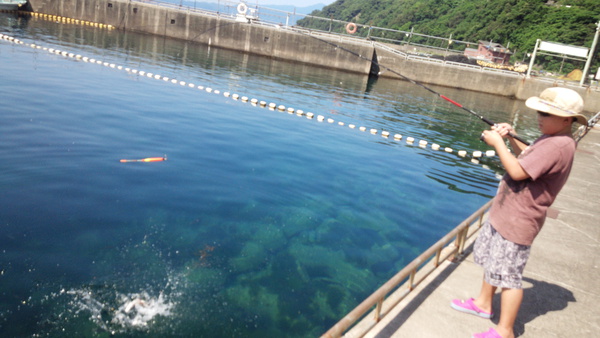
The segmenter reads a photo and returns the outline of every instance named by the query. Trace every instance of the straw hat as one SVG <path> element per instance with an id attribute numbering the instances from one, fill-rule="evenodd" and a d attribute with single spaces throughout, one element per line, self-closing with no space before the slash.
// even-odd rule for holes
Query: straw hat
<path id="1" fill-rule="evenodd" d="M 547 113 L 558 116 L 565 117 L 571 117 L 575 118 L 575 121 L 581 124 L 588 125 L 587 118 L 581 114 L 583 110 L 583 100 L 579 94 L 573 90 L 567 88 L 557 87 L 552 87 L 543 90 L 539 97 L 531 97 L 525 101 L 526 106 L 534 110 Z"/>

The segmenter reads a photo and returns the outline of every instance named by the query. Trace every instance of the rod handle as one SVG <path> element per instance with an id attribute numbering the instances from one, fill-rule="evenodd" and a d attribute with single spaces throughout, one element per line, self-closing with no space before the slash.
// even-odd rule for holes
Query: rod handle
<path id="1" fill-rule="evenodd" d="M 517 140 L 522 143 L 528 146 L 530 145 L 530 143 L 519 136 L 512 133 L 507 134 L 513 138 L 513 139 Z"/>
<path id="2" fill-rule="evenodd" d="M 482 116 L 480 117 L 482 121 L 483 121 L 489 125 L 491 126 L 495 126 L 497 124 L 493 122 Z"/>

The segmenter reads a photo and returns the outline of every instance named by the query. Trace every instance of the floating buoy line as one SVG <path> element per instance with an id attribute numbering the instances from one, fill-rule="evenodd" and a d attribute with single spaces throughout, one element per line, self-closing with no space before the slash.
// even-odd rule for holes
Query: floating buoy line
<path id="1" fill-rule="evenodd" d="M 61 16 L 53 15 L 37 12 L 22 11 L 18 11 L 18 15 L 27 15 L 32 17 L 64 24 L 72 24 L 102 28 L 111 30 L 116 28 L 114 26 L 106 24 L 76 19 Z"/>
<path id="2" fill-rule="evenodd" d="M 405 137 L 401 134 L 397 133 L 392 134 L 388 131 L 350 124 L 320 115 L 283 105 L 256 99 L 227 91 L 223 91 L 209 87 L 188 82 L 144 71 L 107 62 L 90 57 L 84 56 L 53 48 L 44 47 L 33 43 L 29 44 L 13 37 L 0 33 L 0 40 L 8 41 L 15 44 L 27 46 L 61 56 L 83 62 L 101 65 L 113 69 L 126 71 L 131 74 L 135 74 L 139 76 L 162 81 L 185 87 L 223 96 L 227 98 L 245 103 L 249 103 L 253 106 L 268 109 L 272 111 L 287 112 L 288 114 L 306 117 L 308 119 L 314 119 L 322 123 L 335 124 L 339 126 L 346 126 L 350 129 L 357 129 L 362 132 L 368 132 L 373 135 L 381 135 L 381 137 L 399 142 L 403 140 L 409 145 L 414 145 L 424 149 L 428 148 L 434 151 L 441 151 L 459 156 L 463 158 L 470 158 L 472 163 L 480 164 L 480 159 L 485 157 L 489 158 L 497 156 L 494 150 L 478 151 L 480 150 L 469 152 L 465 150 L 456 150 L 450 147 L 443 147 L 442 145 L 422 139 L 418 140 L 413 137 Z M 491 169 L 488 165 L 482 164 L 483 169 Z M 501 176 L 496 172 L 497 177 Z"/>

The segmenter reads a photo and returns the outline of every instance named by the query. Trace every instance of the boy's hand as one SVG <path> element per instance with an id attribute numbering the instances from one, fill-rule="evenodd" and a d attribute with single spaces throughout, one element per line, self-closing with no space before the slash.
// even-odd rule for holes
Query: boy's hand
<path id="1" fill-rule="evenodd" d="M 497 124 L 491 128 L 493 130 L 497 132 L 504 138 L 505 137 L 509 134 L 511 134 L 516 135 L 514 130 L 510 124 L 506 123 L 499 123 L 501 124 Z"/>
<path id="2" fill-rule="evenodd" d="M 495 148 L 499 144 L 504 144 L 503 137 L 496 129 L 492 129 L 494 130 L 484 130 L 481 135 L 481 140 L 485 142 L 486 144 L 491 146 Z M 506 134 L 508 133 L 507 131 Z"/>

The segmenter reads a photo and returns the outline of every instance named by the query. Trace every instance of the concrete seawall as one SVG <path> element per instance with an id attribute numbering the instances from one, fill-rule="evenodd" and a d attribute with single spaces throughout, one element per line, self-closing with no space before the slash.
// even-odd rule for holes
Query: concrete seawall
<path id="1" fill-rule="evenodd" d="M 380 64 L 383 77 L 401 78 L 395 74 L 384 69 L 389 68 L 424 84 L 430 84 L 523 99 L 539 94 L 545 88 L 561 84 L 502 74 L 483 72 L 471 69 L 452 67 L 429 62 L 424 62 L 401 58 L 389 51 L 377 48 L 370 41 L 348 38 L 341 39 L 338 35 L 325 36 L 319 35 L 317 39 L 310 35 L 278 26 L 236 21 L 232 19 L 191 11 L 186 8 L 170 7 L 137 1 L 117 0 L 29 0 L 30 11 L 95 22 L 113 26 L 120 29 L 185 40 L 272 58 L 309 64 L 327 68 L 369 75 L 378 74 Z M 585 102 L 585 110 L 589 113 L 600 112 L 600 91 L 587 88 L 570 87 L 580 93 Z"/>
<path id="2" fill-rule="evenodd" d="M 534 78 L 526 78 L 513 75 L 486 73 L 474 69 L 453 67 L 432 63 L 403 59 L 388 51 L 377 49 L 376 53 L 378 57 L 378 62 L 383 68 L 387 67 L 401 73 L 408 78 L 413 79 L 425 84 L 431 84 L 503 96 L 513 97 L 520 100 L 525 100 L 530 97 L 537 95 L 546 88 L 554 86 L 564 86 L 560 80 L 555 83 L 544 81 Z M 600 89 L 592 90 L 587 88 L 568 86 L 581 95 L 585 103 L 584 109 L 589 113 L 595 113 L 600 111 Z M 400 77 L 384 70 L 382 76 L 401 78 Z"/>
<path id="3" fill-rule="evenodd" d="M 263 25 L 240 22 L 227 18 L 205 15 L 201 13 L 149 3 L 118 0 L 30 0 L 31 11 L 112 25 L 116 28 L 196 42 L 222 48 L 231 49 L 268 57 L 317 65 L 328 68 L 340 69 L 363 74 L 369 74 L 372 64 L 349 53 L 341 53 L 335 47 L 301 34 L 281 29 L 274 25 Z M 342 42 L 338 44 L 371 58 L 375 49 L 367 44 L 356 44 Z"/>

